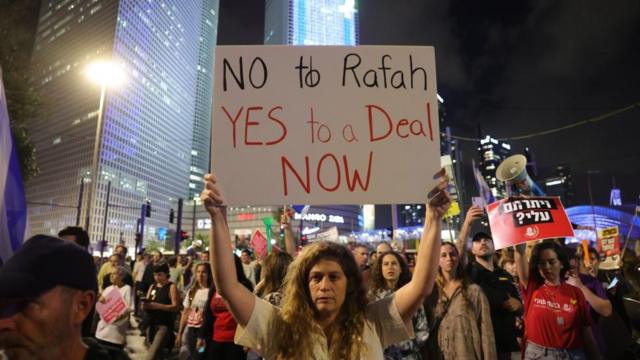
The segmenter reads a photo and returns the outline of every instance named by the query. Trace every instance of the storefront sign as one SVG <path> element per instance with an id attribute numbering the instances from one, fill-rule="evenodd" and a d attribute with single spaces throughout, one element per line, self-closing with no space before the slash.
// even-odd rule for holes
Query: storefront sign
<path id="1" fill-rule="evenodd" d="M 294 216 L 294 220 L 298 220 L 318 222 L 323 222 L 338 223 L 342 224 L 345 222 L 343 216 L 335 215 L 330 215 L 319 213 L 308 213 L 303 215 L 295 212 Z"/>

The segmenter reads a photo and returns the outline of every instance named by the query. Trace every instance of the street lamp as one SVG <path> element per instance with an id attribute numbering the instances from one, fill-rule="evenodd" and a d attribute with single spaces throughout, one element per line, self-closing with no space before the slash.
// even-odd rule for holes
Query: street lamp
<path id="1" fill-rule="evenodd" d="M 99 177 L 98 172 L 99 155 L 102 142 L 103 123 L 106 91 L 108 87 L 117 87 L 123 83 L 125 78 L 123 70 L 111 62 L 107 61 L 98 61 L 88 65 L 86 69 L 85 74 L 91 82 L 101 86 L 100 102 L 99 106 L 91 169 L 91 183 L 88 189 L 85 226 L 86 231 L 91 235 L 90 224 L 93 205 Z M 106 222 L 106 216 L 104 220 Z"/>

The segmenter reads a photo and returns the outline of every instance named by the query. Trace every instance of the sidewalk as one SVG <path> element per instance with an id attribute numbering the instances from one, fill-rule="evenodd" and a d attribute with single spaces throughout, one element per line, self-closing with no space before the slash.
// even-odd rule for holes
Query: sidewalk
<path id="1" fill-rule="evenodd" d="M 145 344 L 145 338 L 137 328 L 138 322 L 136 318 L 133 315 L 130 320 L 131 328 L 127 331 L 126 344 L 125 349 L 131 360 L 145 360 L 147 353 L 147 348 Z"/>

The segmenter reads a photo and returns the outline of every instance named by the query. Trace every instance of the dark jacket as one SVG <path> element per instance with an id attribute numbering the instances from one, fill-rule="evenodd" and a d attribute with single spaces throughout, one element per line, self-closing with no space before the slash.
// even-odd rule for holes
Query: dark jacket
<path id="1" fill-rule="evenodd" d="M 481 287 L 489 302 L 497 352 L 501 353 L 521 351 L 517 341 L 518 331 L 515 324 L 516 314 L 505 310 L 502 305 L 510 296 L 521 301 L 518 291 L 513 283 L 513 279 L 510 274 L 496 265 L 493 272 L 487 269 L 472 258 L 467 267 L 467 273 L 471 281 Z"/>

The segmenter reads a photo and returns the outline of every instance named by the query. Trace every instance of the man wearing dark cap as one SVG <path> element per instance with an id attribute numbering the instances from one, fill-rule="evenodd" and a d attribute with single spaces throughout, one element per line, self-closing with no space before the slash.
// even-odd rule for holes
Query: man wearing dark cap
<path id="1" fill-rule="evenodd" d="M 122 351 L 111 351 L 102 347 L 94 340 L 89 339 L 84 341 L 81 336 L 81 324 L 94 306 L 97 287 L 95 266 L 92 257 L 81 247 L 73 243 L 45 235 L 37 235 L 26 241 L 0 271 L 0 349 L 4 350 L 9 359 L 67 359 L 71 360 L 92 359 L 127 359 L 126 354 Z"/>
<path id="2" fill-rule="evenodd" d="M 494 259 L 495 250 L 492 237 L 484 232 L 478 232 L 473 236 L 471 249 L 473 255 L 467 265 L 466 270 L 470 280 L 480 286 L 489 301 L 497 351 L 499 360 L 506 359 L 520 359 L 520 348 L 517 341 L 516 316 L 522 313 L 523 307 L 517 290 L 509 273 L 495 264 Z M 466 243 L 471 227 L 474 221 L 484 216 L 484 212 L 482 208 L 474 206 L 468 211 L 464 221 L 457 244 L 459 254 L 464 262 Z"/>

